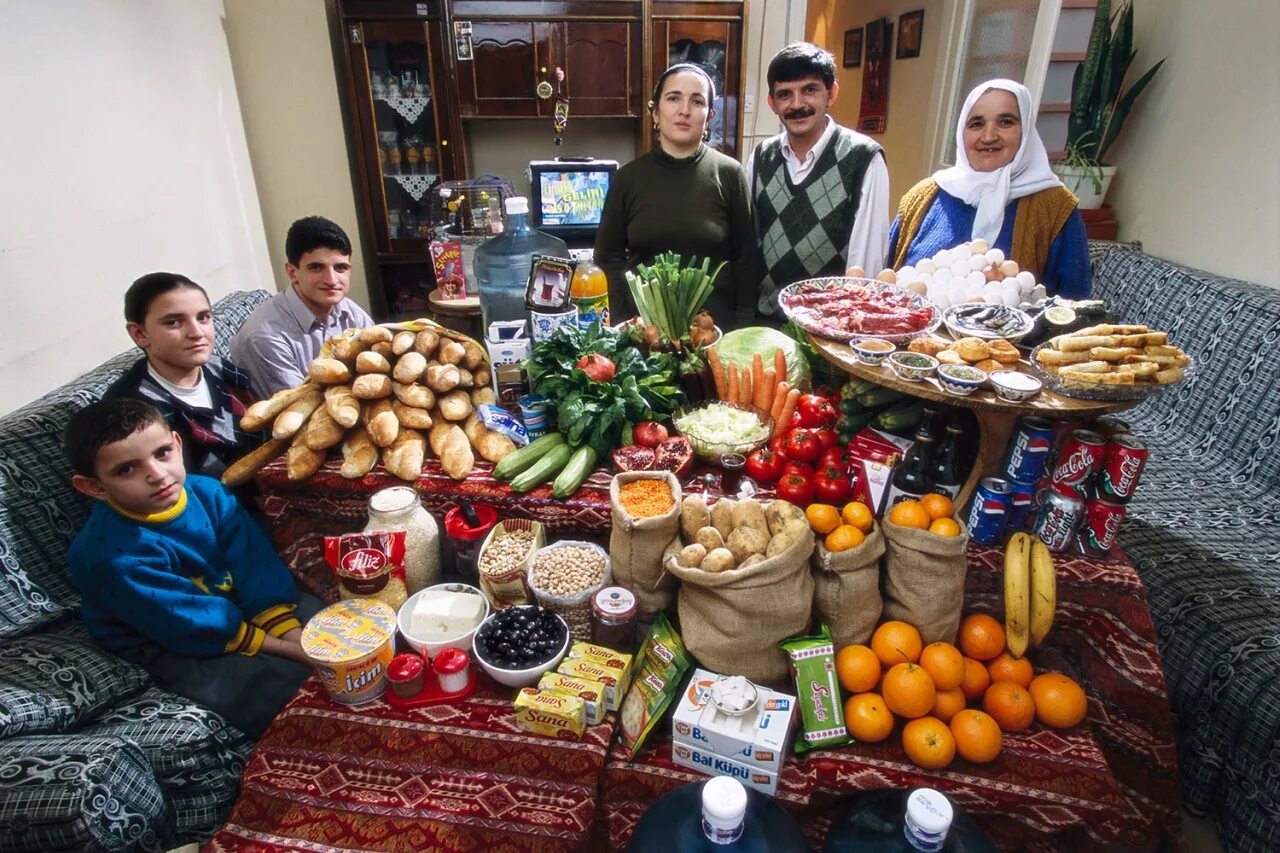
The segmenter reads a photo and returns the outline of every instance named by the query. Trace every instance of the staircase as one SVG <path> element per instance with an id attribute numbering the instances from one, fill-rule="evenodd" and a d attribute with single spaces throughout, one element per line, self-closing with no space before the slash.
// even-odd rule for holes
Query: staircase
<path id="1" fill-rule="evenodd" d="M 1036 126 L 1052 161 L 1059 159 L 1064 155 L 1070 109 L 1072 79 L 1076 67 L 1084 59 L 1096 8 L 1096 0 L 1063 0 L 1040 103 Z"/>

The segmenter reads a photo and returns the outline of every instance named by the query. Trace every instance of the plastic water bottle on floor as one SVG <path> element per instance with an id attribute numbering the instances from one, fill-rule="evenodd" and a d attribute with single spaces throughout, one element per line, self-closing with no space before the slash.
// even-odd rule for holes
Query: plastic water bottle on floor
<path id="1" fill-rule="evenodd" d="M 564 240 L 531 228 L 528 222 L 528 201 L 522 197 L 511 197 L 504 202 L 508 222 L 505 232 L 484 242 L 475 251 L 474 268 L 478 285 L 483 327 L 486 335 L 491 322 L 520 320 L 527 322 L 529 318 L 525 297 L 534 254 L 568 259 L 570 255 Z"/>
<path id="2" fill-rule="evenodd" d="M 920 788 L 915 790 L 891 789 L 870 791 L 850 798 L 849 809 L 831 823 L 823 853 L 890 853 L 897 851 L 904 853 L 961 853 L 994 853 L 995 848 L 968 814 L 954 807 L 946 797 L 934 789 Z"/>
<path id="3" fill-rule="evenodd" d="M 811 850 L 795 820 L 771 799 L 756 791 L 747 789 L 735 779 L 717 776 L 705 782 L 685 785 L 663 796 L 646 811 L 637 825 L 628 848 L 631 853 L 801 853 Z"/>

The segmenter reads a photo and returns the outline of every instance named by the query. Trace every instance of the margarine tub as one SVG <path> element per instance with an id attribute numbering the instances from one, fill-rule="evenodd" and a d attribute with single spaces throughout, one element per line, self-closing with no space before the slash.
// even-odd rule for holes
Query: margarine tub
<path id="1" fill-rule="evenodd" d="M 361 704 L 380 697 L 385 690 L 387 668 L 394 654 L 394 639 L 397 613 L 390 606 L 376 599 L 356 598 L 341 601 L 322 610 L 309 621 L 302 633 L 301 644 L 334 701 L 352 705 Z"/>

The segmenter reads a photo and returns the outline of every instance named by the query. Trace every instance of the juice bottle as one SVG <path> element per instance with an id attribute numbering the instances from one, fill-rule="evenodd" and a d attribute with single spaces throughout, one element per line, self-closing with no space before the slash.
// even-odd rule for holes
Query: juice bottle
<path id="1" fill-rule="evenodd" d="M 587 328 L 597 320 L 607 327 L 610 322 L 607 278 L 603 270 L 590 260 L 583 260 L 578 263 L 571 282 L 571 300 L 578 310 L 578 320 L 580 327 Z"/>

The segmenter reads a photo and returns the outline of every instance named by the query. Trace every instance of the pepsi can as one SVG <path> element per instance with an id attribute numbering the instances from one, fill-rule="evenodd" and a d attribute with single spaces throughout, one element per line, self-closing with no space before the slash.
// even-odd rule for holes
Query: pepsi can
<path id="1" fill-rule="evenodd" d="M 1072 547 L 1075 541 L 1076 533 L 1084 518 L 1085 512 L 1084 502 L 1081 498 L 1064 494 L 1050 489 L 1045 495 L 1035 525 L 1035 532 L 1052 553 L 1064 553 Z"/>
<path id="2" fill-rule="evenodd" d="M 971 540 L 980 544 L 993 545 L 998 543 L 1003 533 L 1012 490 L 1010 483 L 1003 479 L 995 477 L 982 478 L 975 491 L 970 506 L 967 518 L 967 527 Z"/>
<path id="3" fill-rule="evenodd" d="M 1013 481 L 1036 483 L 1046 470 L 1051 453 L 1054 449 L 1055 429 L 1050 422 L 1042 418 L 1027 417 L 1020 420 L 1011 440 L 1003 471 L 1004 478 Z"/>
<path id="4" fill-rule="evenodd" d="M 1037 489 L 1036 482 L 1025 483 L 1015 480 L 1010 481 L 1011 489 L 1009 509 L 1005 520 L 1005 531 L 1011 533 L 1023 530 L 1026 525 Z"/>

